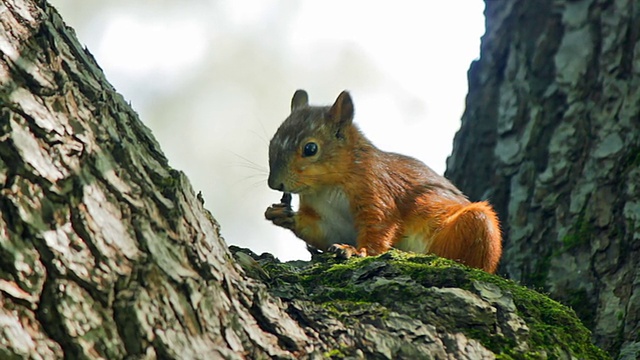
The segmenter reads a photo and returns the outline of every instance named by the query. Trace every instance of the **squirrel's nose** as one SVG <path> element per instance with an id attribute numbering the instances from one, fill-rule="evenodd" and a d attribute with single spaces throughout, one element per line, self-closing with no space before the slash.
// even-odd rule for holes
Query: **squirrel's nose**
<path id="1" fill-rule="evenodd" d="M 284 185 L 282 182 L 278 182 L 275 178 L 274 176 L 270 175 L 268 179 L 268 186 L 272 189 L 279 191 L 283 191 L 284 189 Z"/>

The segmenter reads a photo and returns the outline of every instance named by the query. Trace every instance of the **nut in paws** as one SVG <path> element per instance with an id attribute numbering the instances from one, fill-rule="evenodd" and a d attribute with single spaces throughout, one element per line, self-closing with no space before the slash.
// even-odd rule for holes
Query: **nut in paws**
<path id="1" fill-rule="evenodd" d="M 268 208 L 265 212 L 265 219 L 272 221 L 272 223 L 278 226 L 289 229 L 293 229 L 295 222 L 295 212 L 288 205 L 280 203 L 281 204 L 274 204 Z"/>

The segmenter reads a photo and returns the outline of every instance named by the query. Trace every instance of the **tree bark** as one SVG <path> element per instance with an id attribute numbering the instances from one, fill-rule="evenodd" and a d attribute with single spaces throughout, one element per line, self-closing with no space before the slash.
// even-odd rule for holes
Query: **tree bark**
<path id="1" fill-rule="evenodd" d="M 44 0 L 5 0 L 0 5 L 0 310 L 0 358 L 135 359 L 292 359 L 296 358 L 421 359 L 494 359 L 496 354 L 516 358 L 608 358 L 590 342 L 590 335 L 571 310 L 547 298 L 504 279 L 436 257 L 394 253 L 341 263 L 327 257 L 300 268 L 278 262 L 274 257 L 233 250 L 242 268 L 233 259 L 219 233 L 219 227 L 181 172 L 171 169 L 153 137 L 120 95 L 110 86 L 89 52 L 79 46 L 73 32 Z"/>
<path id="2" fill-rule="evenodd" d="M 640 7 L 636 0 L 590 0 L 492 1 L 486 0 L 486 33 L 482 42 L 481 57 L 469 70 L 469 92 L 461 129 L 456 136 L 446 175 L 473 199 L 489 198 L 498 210 L 503 223 L 505 249 L 500 272 L 514 279 L 543 290 L 572 307 L 593 331 L 597 343 L 621 358 L 635 359 L 640 353 L 640 230 L 640 187 L 637 182 L 640 172 Z"/>
<path id="3" fill-rule="evenodd" d="M 0 3 L 0 174 L 0 293 L 3 355 L 36 358 L 122 358 L 126 356 L 174 358 L 293 358 L 293 352 L 306 350 L 310 340 L 282 309 L 280 304 L 261 288 L 241 277 L 219 233 L 217 223 L 209 218 L 182 173 L 170 169 L 153 136 L 108 82 L 90 54 L 80 47 L 73 32 L 45 1 L 16 1 Z M 272 331 L 265 331 L 265 325 L 272 325 Z"/>

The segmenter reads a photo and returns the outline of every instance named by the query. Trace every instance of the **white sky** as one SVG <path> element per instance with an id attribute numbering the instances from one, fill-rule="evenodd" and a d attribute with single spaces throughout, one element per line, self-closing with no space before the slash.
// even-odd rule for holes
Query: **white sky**
<path id="1" fill-rule="evenodd" d="M 331 104 L 342 90 L 349 89 L 355 102 L 357 123 L 379 148 L 415 156 L 440 173 L 444 173 L 446 156 L 450 155 L 453 137 L 459 127 L 467 89 L 466 73 L 472 60 L 479 56 L 480 37 L 484 32 L 483 1 L 479 0 L 432 1 L 356 1 L 228 0 L 210 1 L 144 0 L 133 2 L 125 0 L 50 0 L 96 58 L 111 83 L 128 100 L 157 138 L 173 167 L 186 172 L 196 191 L 202 191 L 208 208 L 220 223 L 227 243 L 249 247 L 257 253 L 268 251 L 283 260 L 308 258 L 304 243 L 287 231 L 272 225 L 262 218 L 265 208 L 281 196 L 267 187 L 267 145 L 276 128 L 288 115 L 291 96 L 297 88 L 307 89 L 312 104 Z"/>

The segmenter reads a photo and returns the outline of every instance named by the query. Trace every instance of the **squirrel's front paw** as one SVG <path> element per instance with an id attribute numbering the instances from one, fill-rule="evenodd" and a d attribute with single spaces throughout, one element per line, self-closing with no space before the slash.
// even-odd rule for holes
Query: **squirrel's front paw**
<path id="1" fill-rule="evenodd" d="M 295 225 L 295 213 L 290 206 L 286 204 L 280 203 L 278 204 L 274 204 L 268 208 L 265 212 L 265 218 L 270 221 L 274 224 L 281 227 L 289 229 L 293 229 Z"/>
<path id="2" fill-rule="evenodd" d="M 367 255 L 365 248 L 358 250 L 354 247 L 350 245 L 344 244 L 333 244 L 326 250 L 337 255 L 335 256 L 342 259 L 347 259 L 353 256 L 363 257 Z"/>

